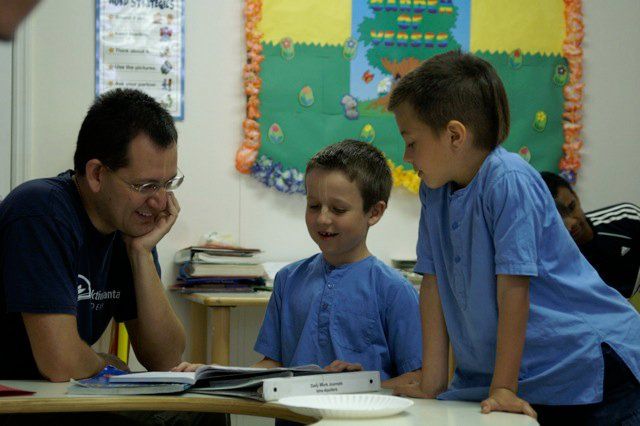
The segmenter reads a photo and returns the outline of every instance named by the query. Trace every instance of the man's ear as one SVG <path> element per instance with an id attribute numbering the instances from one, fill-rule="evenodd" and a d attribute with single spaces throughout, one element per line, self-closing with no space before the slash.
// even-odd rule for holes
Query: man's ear
<path id="1" fill-rule="evenodd" d="M 85 168 L 85 177 L 88 185 L 92 192 L 96 193 L 100 191 L 104 183 L 104 172 L 106 171 L 106 167 L 97 159 L 91 159 L 86 163 Z"/>
<path id="2" fill-rule="evenodd" d="M 447 124 L 446 128 L 447 138 L 450 145 L 454 150 L 459 150 L 464 144 L 466 140 L 469 135 L 467 130 L 464 124 L 459 121 L 455 120 L 450 120 Z"/>
<path id="3" fill-rule="evenodd" d="M 369 209 L 368 216 L 368 226 L 372 226 L 379 222 L 383 215 L 387 207 L 387 203 L 381 200 L 376 203 Z"/>

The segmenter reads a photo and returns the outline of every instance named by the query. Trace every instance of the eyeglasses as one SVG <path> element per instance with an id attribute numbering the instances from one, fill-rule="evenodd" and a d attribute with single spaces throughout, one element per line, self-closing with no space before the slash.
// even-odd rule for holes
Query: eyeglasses
<path id="1" fill-rule="evenodd" d="M 117 174 L 113 169 L 107 167 L 117 178 L 129 186 L 132 190 L 137 192 L 143 195 L 152 195 L 162 188 L 166 191 L 171 191 L 175 190 L 182 184 L 184 180 L 184 176 L 178 168 L 178 174 L 173 178 L 163 183 L 157 182 L 148 182 L 137 184 L 133 184 L 125 180 L 119 176 Z"/>

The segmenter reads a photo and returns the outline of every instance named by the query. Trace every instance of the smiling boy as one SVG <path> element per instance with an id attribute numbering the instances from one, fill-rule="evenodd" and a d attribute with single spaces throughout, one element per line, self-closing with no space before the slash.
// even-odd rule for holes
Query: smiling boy
<path id="1" fill-rule="evenodd" d="M 256 365 L 268 367 L 316 364 L 338 370 L 360 368 L 379 371 L 384 386 L 392 386 L 402 381 L 421 366 L 421 338 L 417 294 L 411 285 L 397 272 L 372 255 L 367 248 L 366 239 L 370 227 L 378 223 L 386 209 L 392 184 L 390 171 L 381 152 L 365 142 L 346 140 L 322 149 L 308 163 L 306 173 L 307 204 L 305 218 L 309 234 L 322 252 L 287 266 L 276 275 L 273 293 L 255 347 L 265 358 Z"/>

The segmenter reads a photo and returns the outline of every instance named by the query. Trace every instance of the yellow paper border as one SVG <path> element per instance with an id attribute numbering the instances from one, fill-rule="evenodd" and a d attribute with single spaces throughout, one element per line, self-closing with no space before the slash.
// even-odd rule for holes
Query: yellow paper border
<path id="1" fill-rule="evenodd" d="M 263 42 L 278 44 L 284 37 L 289 37 L 296 43 L 301 43 L 327 45 L 342 45 L 351 35 L 351 0 L 279 0 L 275 1 L 263 0 L 262 5 L 262 18 L 257 29 L 263 34 Z"/>
<path id="2" fill-rule="evenodd" d="M 470 36 L 470 48 L 471 52 L 482 51 L 487 51 L 491 53 L 509 53 L 519 48 L 523 53 L 562 54 L 562 46 L 565 34 L 564 2 L 560 0 L 543 0 L 527 1 L 501 0 L 472 0 L 471 5 Z"/>

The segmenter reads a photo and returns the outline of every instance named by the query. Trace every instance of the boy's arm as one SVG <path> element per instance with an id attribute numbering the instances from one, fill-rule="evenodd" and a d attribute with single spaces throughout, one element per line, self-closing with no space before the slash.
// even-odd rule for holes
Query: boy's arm
<path id="1" fill-rule="evenodd" d="M 404 385 L 409 385 L 413 383 L 419 383 L 421 380 L 421 370 L 414 370 L 392 378 L 381 383 L 382 388 L 390 389 L 394 389 Z"/>
<path id="2" fill-rule="evenodd" d="M 481 405 L 483 414 L 493 411 L 503 411 L 527 414 L 532 417 L 536 418 L 536 413 L 527 402 L 517 397 L 518 383 L 518 378 L 526 334 L 526 330 L 529 312 L 529 277 L 525 276 L 505 275 L 497 275 L 498 328 L 495 365 L 489 396 Z"/>
<path id="3" fill-rule="evenodd" d="M 252 365 L 252 367 L 261 368 L 274 368 L 281 367 L 283 366 L 281 362 L 279 362 L 265 356 L 262 360 Z"/>
<path id="4" fill-rule="evenodd" d="M 256 367 L 270 368 L 283 366 L 282 362 L 276 359 L 282 360 L 281 335 L 281 328 L 282 288 L 286 281 L 286 271 L 281 270 L 277 273 L 274 281 L 273 290 L 271 297 L 266 308 L 265 315 L 254 346 L 254 351 L 263 356 L 264 358 L 253 366 Z"/>
<path id="5" fill-rule="evenodd" d="M 449 341 L 437 284 L 436 275 L 424 274 L 420 290 L 420 307 L 422 323 L 422 367 L 421 382 L 407 385 L 401 385 L 395 388 L 394 393 L 423 398 L 434 398 L 440 393 L 446 390 L 448 382 L 448 349 Z"/>

